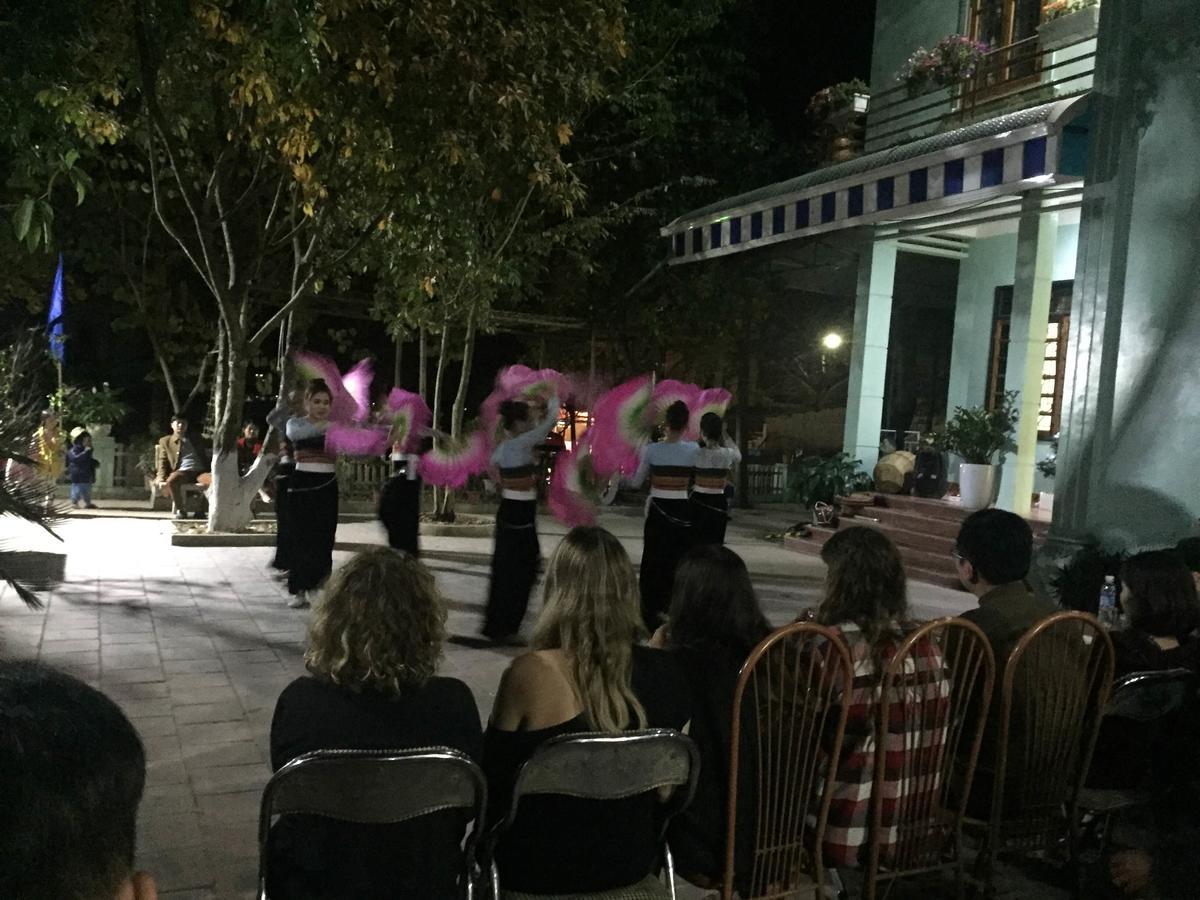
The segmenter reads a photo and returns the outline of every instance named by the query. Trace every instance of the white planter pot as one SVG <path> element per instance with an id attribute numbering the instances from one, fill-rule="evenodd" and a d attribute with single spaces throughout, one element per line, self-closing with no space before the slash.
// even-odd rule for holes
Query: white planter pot
<path id="1" fill-rule="evenodd" d="M 995 473 L 995 466 L 989 465 L 963 463 L 960 467 L 959 478 L 960 500 L 962 508 L 973 510 L 988 508 L 993 501 Z"/>
<path id="2" fill-rule="evenodd" d="M 1100 6 L 1093 6 L 1065 16 L 1060 17 L 1045 23 L 1038 28 L 1038 42 L 1041 50 L 1051 50 L 1094 37 L 1097 35 Z"/>
<path id="3" fill-rule="evenodd" d="M 112 425 L 110 424 L 95 424 L 87 425 L 86 428 L 93 438 L 107 436 L 111 434 Z"/>

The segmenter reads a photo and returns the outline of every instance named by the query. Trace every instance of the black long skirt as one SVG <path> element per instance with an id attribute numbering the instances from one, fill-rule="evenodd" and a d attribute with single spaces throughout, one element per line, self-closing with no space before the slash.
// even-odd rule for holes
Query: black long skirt
<path id="1" fill-rule="evenodd" d="M 728 521 L 728 502 L 725 495 L 708 494 L 693 492 L 691 496 L 694 546 L 711 544 L 724 545 Z"/>
<path id="2" fill-rule="evenodd" d="M 332 557 L 338 518 L 338 482 L 335 474 L 297 471 L 291 477 L 288 504 L 291 529 L 290 545 L 292 556 L 287 588 L 291 594 L 314 590 L 328 577 L 332 569 Z"/>
<path id="3" fill-rule="evenodd" d="M 291 567 L 292 549 L 289 542 L 292 540 L 290 510 L 288 492 L 290 487 L 294 466 L 281 467 L 275 478 L 274 504 L 276 520 L 276 536 L 275 553 L 270 566 L 281 571 L 286 571 Z"/>
<path id="4" fill-rule="evenodd" d="M 651 633 L 660 625 L 669 607 L 675 571 L 681 558 L 693 544 L 692 504 L 688 499 L 670 500 L 652 498 L 649 503 L 644 529 L 643 553 L 639 576 L 642 615 L 645 626 Z"/>
<path id="5" fill-rule="evenodd" d="M 392 476 L 385 486 L 380 497 L 378 511 L 379 517 L 387 532 L 389 544 L 392 548 L 405 551 L 415 557 L 419 555 L 419 516 L 422 481 L 418 479 L 409 479 L 406 474 Z"/>
<path id="6" fill-rule="evenodd" d="M 537 578 L 540 561 L 540 549 L 536 527 L 537 502 L 503 499 L 497 514 L 489 593 L 482 633 L 491 638 L 507 637 L 518 633 L 528 605 L 529 598 Z"/>

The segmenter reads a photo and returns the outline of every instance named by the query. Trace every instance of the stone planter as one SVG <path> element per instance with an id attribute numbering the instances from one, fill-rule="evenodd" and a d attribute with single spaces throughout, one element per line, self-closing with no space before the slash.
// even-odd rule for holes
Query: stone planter
<path id="1" fill-rule="evenodd" d="M 962 463 L 960 467 L 959 480 L 960 502 L 963 509 L 976 510 L 987 508 L 992 504 L 994 495 L 996 466 L 992 465 Z"/>
<path id="2" fill-rule="evenodd" d="M 1097 36 L 1100 7 L 1096 5 L 1049 21 L 1038 28 L 1038 42 L 1041 50 L 1052 50 Z"/>
<path id="3" fill-rule="evenodd" d="M 93 438 L 100 437 L 106 437 L 110 435 L 112 426 L 111 424 L 92 424 L 86 425 L 86 429 Z"/>

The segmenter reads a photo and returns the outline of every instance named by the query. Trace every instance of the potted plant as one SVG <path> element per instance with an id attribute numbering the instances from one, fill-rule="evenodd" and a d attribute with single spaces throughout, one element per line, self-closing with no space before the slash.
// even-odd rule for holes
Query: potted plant
<path id="1" fill-rule="evenodd" d="M 858 78 L 842 82 L 823 88 L 812 96 L 807 107 L 807 115 L 817 123 L 828 123 L 846 114 L 861 114 L 867 112 L 870 96 L 870 88 L 864 81 Z"/>
<path id="2" fill-rule="evenodd" d="M 832 503 L 838 497 L 870 489 L 872 485 L 870 477 L 861 470 L 861 460 L 852 459 L 847 453 L 838 453 L 830 457 L 808 456 L 797 458 L 789 468 L 788 479 L 785 495 L 787 500 L 810 508 L 817 503 Z"/>
<path id="3" fill-rule="evenodd" d="M 84 425 L 94 436 L 108 435 L 112 425 L 121 421 L 129 412 L 129 407 L 119 399 L 119 392 L 112 389 L 106 381 L 100 388 L 93 387 L 89 390 L 66 386 L 53 397 L 53 405 L 60 410 L 62 416 L 67 422 Z"/>
<path id="4" fill-rule="evenodd" d="M 937 442 L 943 450 L 956 454 L 962 459 L 959 476 L 959 489 L 962 507 L 973 510 L 985 508 L 991 504 L 994 494 L 997 456 L 1015 449 L 1014 438 L 1018 416 L 1016 405 L 1017 391 L 1005 393 L 1004 401 L 991 410 L 981 407 L 957 407 L 954 415 L 947 423 Z"/>
<path id="5" fill-rule="evenodd" d="M 932 50 L 919 47 L 913 52 L 897 74 L 897 80 L 905 85 L 910 97 L 915 97 L 935 88 L 951 86 L 974 76 L 989 50 L 988 44 L 963 35 L 956 34 L 943 37 Z"/>
<path id="6" fill-rule="evenodd" d="M 1053 0 L 1042 7 L 1043 23 L 1038 30 L 1040 49 L 1051 50 L 1095 37 L 1097 33 L 1100 7 L 1100 0 Z"/>

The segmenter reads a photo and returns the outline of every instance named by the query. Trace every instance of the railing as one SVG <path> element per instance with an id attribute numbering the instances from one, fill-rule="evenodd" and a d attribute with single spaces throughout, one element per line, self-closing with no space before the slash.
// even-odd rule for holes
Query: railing
<path id="1" fill-rule="evenodd" d="M 365 500 L 373 498 L 385 485 L 390 475 L 391 463 L 382 459 L 353 459 L 341 458 L 338 463 L 339 492 L 344 498 Z"/>
<path id="2" fill-rule="evenodd" d="M 867 117 L 865 151 L 872 152 L 942 132 L 957 129 L 995 116 L 1086 93 L 1092 89 L 1095 60 L 1096 37 L 1092 34 L 1071 41 L 1048 46 L 1042 34 L 987 52 L 972 77 L 916 95 L 910 95 L 908 85 L 901 85 L 873 95 Z"/>
<path id="3" fill-rule="evenodd" d="M 144 473 L 137 468 L 138 454 L 125 446 L 117 444 L 114 456 L 112 475 L 114 487 L 127 488 L 141 488 L 144 484 Z"/>
<path id="4" fill-rule="evenodd" d="M 785 463 L 767 464 L 746 463 L 749 498 L 753 501 L 783 500 L 786 492 L 788 468 Z"/>

